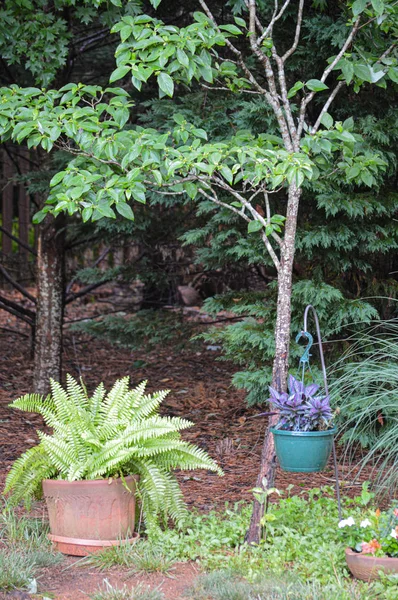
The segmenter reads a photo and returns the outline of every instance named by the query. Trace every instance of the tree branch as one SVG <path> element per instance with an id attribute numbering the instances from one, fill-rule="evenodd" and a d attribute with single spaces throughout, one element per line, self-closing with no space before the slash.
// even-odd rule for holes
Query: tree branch
<path id="1" fill-rule="evenodd" d="M 23 295 L 36 305 L 37 301 L 36 298 L 29 293 L 26 289 L 15 280 L 13 278 L 8 272 L 1 264 L 0 267 L 0 272 L 7 281 L 16 289 Z"/>
<path id="2" fill-rule="evenodd" d="M 342 57 L 348 48 L 351 44 L 359 28 L 360 20 L 360 15 L 356 20 L 352 29 L 341 49 L 334 59 L 325 70 L 322 75 L 320 79 L 321 82 L 324 83 L 330 73 Z M 306 108 L 315 96 L 315 92 L 312 91 L 311 93 L 304 97 L 301 103 L 299 120 L 298 131 L 298 137 L 300 138 L 303 130 L 305 118 Z"/>
<path id="3" fill-rule="evenodd" d="M 214 180 L 215 185 L 228 192 L 236 198 L 251 214 L 254 220 L 259 221 L 265 228 L 267 224 L 266 220 L 260 214 L 251 204 L 246 198 L 237 192 L 223 181 L 215 177 Z M 272 246 L 264 232 L 263 232 L 261 236 L 264 243 L 272 259 L 276 269 L 279 271 L 280 266 L 280 262 Z M 220 205 L 222 205 L 243 217 L 248 223 L 250 220 L 243 212 L 243 210 L 239 210 L 229 204 L 223 203 Z M 214 203 L 214 199 L 210 198 L 209 197 Z M 221 201 L 215 202 L 219 204 Z"/>
<path id="4" fill-rule="evenodd" d="M 4 296 L 0 295 L 0 299 L 1 303 L 13 310 L 27 317 L 33 321 L 34 321 L 35 317 L 35 312 L 20 305 L 10 300 Z"/>
<path id="5" fill-rule="evenodd" d="M 269 36 L 272 36 L 273 27 L 276 22 L 282 17 L 285 11 L 290 4 L 291 0 L 286 0 L 278 14 L 278 0 L 275 0 L 275 7 L 273 15 L 270 22 L 263 32 L 261 36 L 258 41 L 259 44 L 261 44 L 263 40 Z"/>
<path id="6" fill-rule="evenodd" d="M 269 201 L 268 194 L 265 190 L 263 190 L 264 200 L 265 200 L 267 224 L 270 225 L 271 223 L 271 218 L 270 205 Z M 273 231 L 271 235 L 272 235 L 273 239 L 277 242 L 280 247 L 282 243 L 282 240 L 279 235 L 275 232 Z"/>
<path id="7" fill-rule="evenodd" d="M 271 63 L 269 59 L 259 47 L 256 32 L 256 0 L 248 0 L 250 19 L 249 27 L 250 35 L 250 45 L 253 52 L 260 62 L 264 67 L 269 88 L 269 92 L 266 92 L 266 97 L 268 101 L 273 109 L 279 125 L 286 149 L 291 152 L 294 148 L 292 142 L 294 134 L 290 132 L 290 129 L 286 120 L 279 102 L 279 97 L 275 82 L 275 77 Z M 290 113 L 290 107 L 288 104 L 288 113 Z M 293 119 L 291 120 L 294 128 Z M 287 113 L 286 117 L 289 118 Z"/>
<path id="8" fill-rule="evenodd" d="M 9 306 L 7 304 L 3 303 L 3 299 L 0 295 L 0 308 L 22 320 L 27 323 L 31 327 L 35 326 L 34 325 L 34 321 L 25 316 Z"/>
<path id="9" fill-rule="evenodd" d="M 298 9 L 297 20 L 295 35 L 294 41 L 291 47 L 282 57 L 282 61 L 283 63 L 294 53 L 297 48 L 299 42 L 301 30 L 303 14 L 304 4 L 304 0 L 300 0 Z"/>
<path id="10" fill-rule="evenodd" d="M 103 281 L 95 283 L 88 285 L 77 292 L 72 292 L 67 296 L 65 300 L 65 304 L 68 304 L 77 299 L 87 294 L 103 285 L 104 285 L 110 281 L 108 279 L 107 281 Z"/>
<path id="11" fill-rule="evenodd" d="M 22 247 L 26 249 L 32 254 L 37 257 L 37 252 L 32 248 L 28 245 L 23 242 L 18 238 L 5 229 L 4 227 L 0 226 L 0 230 L 1 232 L 9 237 L 16 242 Z"/>
<path id="12" fill-rule="evenodd" d="M 261 86 L 245 63 L 243 59 L 242 53 L 236 48 L 228 38 L 225 38 L 226 44 L 229 49 L 236 55 L 238 64 L 242 69 L 248 79 L 257 90 L 262 94 L 267 96 L 268 92 Z M 214 17 L 204 0 L 198 0 L 201 6 L 208 17 L 213 23 L 218 32 L 222 34 Z"/>
<path id="13" fill-rule="evenodd" d="M 347 83 L 344 81 L 340 81 L 335 87 L 333 91 L 324 105 L 312 129 L 311 128 L 311 133 L 314 134 L 316 133 L 321 123 L 322 117 L 328 110 L 329 107 L 333 101 L 340 90 Z"/>

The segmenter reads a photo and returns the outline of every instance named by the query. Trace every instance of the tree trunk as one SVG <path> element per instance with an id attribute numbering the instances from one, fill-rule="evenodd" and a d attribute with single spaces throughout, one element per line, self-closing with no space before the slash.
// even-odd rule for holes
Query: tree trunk
<path id="1" fill-rule="evenodd" d="M 2 226 L 7 232 L 12 233 L 13 217 L 13 194 L 14 188 L 13 184 L 10 180 L 13 176 L 13 167 L 9 157 L 4 148 L 3 151 L 3 178 L 2 201 Z M 2 235 L 2 254 L 6 257 L 12 254 L 12 239 L 3 232 Z"/>
<path id="2" fill-rule="evenodd" d="M 24 183 L 20 183 L 18 189 L 18 204 L 19 226 L 19 232 L 18 237 L 25 245 L 29 245 L 30 211 L 30 198 Z M 29 254 L 27 248 L 21 245 L 19 247 L 19 271 L 22 284 L 26 286 L 29 284 Z M 19 164 L 20 172 L 23 174 L 28 171 L 28 167 L 29 151 L 22 147 L 20 150 Z"/>
<path id="3" fill-rule="evenodd" d="M 46 394 L 49 388 L 49 378 L 59 381 L 61 376 L 62 331 L 64 302 L 64 245 L 65 237 L 64 218 L 60 216 L 55 219 L 48 217 L 39 227 L 38 246 L 37 275 L 36 279 L 38 295 L 35 331 L 33 388 L 35 393 Z"/>
<path id="4" fill-rule="evenodd" d="M 293 183 L 289 189 L 285 233 L 281 248 L 280 265 L 278 276 L 278 286 L 277 313 L 275 331 L 275 354 L 273 368 L 272 385 L 280 392 L 285 391 L 287 382 L 290 339 L 291 309 L 291 300 L 293 265 L 295 249 L 295 242 L 298 208 L 301 191 Z M 267 480 L 267 487 L 272 487 L 274 482 L 276 462 L 273 437 L 270 428 L 277 422 L 278 418 L 276 414 L 269 419 L 262 449 L 260 468 L 255 487 L 263 487 L 262 483 L 264 478 Z M 261 526 L 260 522 L 263 515 L 265 506 L 254 500 L 250 524 L 246 539 L 250 543 L 259 543 L 261 535 Z"/>

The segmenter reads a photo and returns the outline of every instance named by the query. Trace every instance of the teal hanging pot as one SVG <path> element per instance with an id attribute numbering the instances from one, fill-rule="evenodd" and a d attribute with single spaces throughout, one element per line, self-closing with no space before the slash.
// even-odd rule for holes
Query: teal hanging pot
<path id="1" fill-rule="evenodd" d="M 274 428 L 270 428 L 274 437 L 276 454 L 282 470 L 290 472 L 318 472 L 323 470 L 327 463 L 332 450 L 334 437 L 337 431 L 336 427 L 325 431 L 316 431 L 308 432 L 281 430 Z"/>

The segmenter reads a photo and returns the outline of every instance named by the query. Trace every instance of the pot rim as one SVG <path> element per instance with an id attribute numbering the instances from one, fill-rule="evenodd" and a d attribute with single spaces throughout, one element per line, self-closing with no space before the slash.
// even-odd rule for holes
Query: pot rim
<path id="1" fill-rule="evenodd" d="M 337 434 L 337 426 L 330 429 L 322 431 L 295 431 L 276 429 L 275 427 L 271 427 L 270 430 L 274 435 L 288 436 L 299 437 L 321 437 L 333 435 Z"/>
<path id="2" fill-rule="evenodd" d="M 43 479 L 41 483 L 45 483 L 50 486 L 54 485 L 58 486 L 62 486 L 74 484 L 86 484 L 92 486 L 97 485 L 97 486 L 106 484 L 110 486 L 109 479 L 112 479 L 111 483 L 117 483 L 125 481 L 139 480 L 139 475 L 132 474 L 122 478 L 114 478 L 90 479 L 81 479 L 72 481 L 61 479 Z"/>
<path id="3" fill-rule="evenodd" d="M 348 556 L 352 556 L 360 558 L 363 560 L 375 562 L 376 561 L 385 560 L 396 561 L 398 566 L 398 557 L 392 557 L 385 555 L 381 557 L 379 556 L 367 555 L 363 554 L 360 552 L 355 552 L 352 548 L 348 547 L 345 550 L 345 554 Z"/>

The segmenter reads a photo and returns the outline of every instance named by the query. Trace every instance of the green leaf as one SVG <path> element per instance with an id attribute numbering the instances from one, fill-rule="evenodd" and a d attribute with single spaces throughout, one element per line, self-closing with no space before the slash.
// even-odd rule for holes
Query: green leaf
<path id="1" fill-rule="evenodd" d="M 206 140 L 208 139 L 208 137 L 206 131 L 202 129 L 196 128 L 195 127 L 192 131 L 192 132 L 195 136 L 196 137 Z"/>
<path id="2" fill-rule="evenodd" d="M 261 222 L 256 220 L 257 221 L 250 221 L 248 224 L 248 233 L 251 233 L 256 232 L 262 229 L 263 227 L 262 223 Z"/>
<path id="3" fill-rule="evenodd" d="M 93 212 L 93 208 L 91 207 L 87 207 L 83 209 L 82 214 L 82 218 L 83 222 L 88 222 L 91 217 Z"/>
<path id="4" fill-rule="evenodd" d="M 349 168 L 347 172 L 347 179 L 350 180 L 356 178 L 360 173 L 360 168 L 358 165 L 354 165 L 354 166 Z"/>
<path id="5" fill-rule="evenodd" d="M 158 83 L 159 87 L 164 93 L 170 97 L 172 97 L 174 92 L 174 83 L 172 78 L 167 73 L 161 72 L 157 78 Z"/>
<path id="6" fill-rule="evenodd" d="M 379 15 L 383 14 L 384 10 L 384 2 L 381 0 L 371 0 L 371 4 L 377 15 Z"/>
<path id="7" fill-rule="evenodd" d="M 357 16 L 363 12 L 367 4 L 367 0 L 355 0 L 355 1 L 352 6 L 353 15 L 356 16 Z"/>
<path id="8" fill-rule="evenodd" d="M 317 92 L 322 91 L 328 89 L 328 86 L 319 80 L 315 79 L 310 79 L 305 84 L 308 89 L 312 91 Z"/>
<path id="9" fill-rule="evenodd" d="M 304 83 L 301 81 L 297 81 L 288 92 L 287 97 L 289 99 L 295 96 L 297 92 L 303 88 L 304 87 Z"/>
<path id="10" fill-rule="evenodd" d="M 369 69 L 371 80 L 372 83 L 376 83 L 383 78 L 385 74 L 383 70 L 380 70 L 376 71 L 371 67 L 369 65 Z"/>
<path id="11" fill-rule="evenodd" d="M 372 187 L 373 183 L 374 183 L 374 179 L 371 173 L 366 169 L 361 172 L 361 179 L 368 187 Z"/>
<path id="12" fill-rule="evenodd" d="M 332 128 L 333 126 L 334 121 L 332 116 L 328 113 L 327 112 L 323 114 L 321 119 L 321 123 L 328 129 Z"/>
<path id="13" fill-rule="evenodd" d="M 344 121 L 342 125 L 344 130 L 351 131 L 354 129 L 354 121 L 353 117 L 350 117 Z"/>
<path id="14" fill-rule="evenodd" d="M 156 9 L 157 9 L 161 2 L 161 0 L 150 0 L 150 4 Z"/>
<path id="15" fill-rule="evenodd" d="M 235 15 L 234 19 L 236 24 L 242 27 L 246 28 L 247 26 L 245 20 L 243 18 L 237 17 Z"/>
<path id="16" fill-rule="evenodd" d="M 398 83 L 398 68 L 396 67 L 392 67 L 388 70 L 388 74 L 390 78 L 393 82 Z"/>
<path id="17" fill-rule="evenodd" d="M 110 82 L 111 83 L 117 80 L 121 79 L 130 71 L 131 67 L 127 65 L 126 65 L 118 67 L 116 70 L 115 69 L 112 73 L 109 80 Z"/>
<path id="18" fill-rule="evenodd" d="M 243 33 L 242 32 L 239 28 L 232 24 L 228 24 L 226 25 L 221 25 L 219 28 L 224 31 L 226 31 L 234 35 L 240 35 Z"/>
<path id="19" fill-rule="evenodd" d="M 34 224 L 38 224 L 42 222 L 46 216 L 47 215 L 47 211 L 41 210 L 34 215 L 32 220 Z"/>
<path id="20" fill-rule="evenodd" d="M 189 68 L 189 59 L 187 55 L 183 49 L 177 48 L 177 59 L 179 63 L 185 67 Z"/>
<path id="21" fill-rule="evenodd" d="M 97 205 L 96 210 L 102 215 L 109 218 L 116 218 L 116 216 L 113 210 L 107 202 L 101 202 L 103 203 Z"/>
<path id="22" fill-rule="evenodd" d="M 224 178 L 232 185 L 233 181 L 233 174 L 231 170 L 228 166 L 223 166 L 220 170 L 221 173 Z"/>
<path id="23" fill-rule="evenodd" d="M 370 70 L 368 65 L 364 64 L 360 64 L 356 63 L 358 64 L 354 64 L 354 73 L 359 79 L 363 81 L 370 82 L 371 84 L 372 80 Z"/>
<path id="24" fill-rule="evenodd" d="M 354 67 L 352 63 L 347 60 L 344 60 L 341 65 L 342 73 L 347 84 L 349 85 L 351 82 L 354 75 Z"/>
<path id="25" fill-rule="evenodd" d="M 124 42 L 129 38 L 132 32 L 132 27 L 128 25 L 126 25 L 120 30 L 121 41 Z"/>
<path id="26" fill-rule="evenodd" d="M 198 192 L 197 187 L 193 182 L 186 182 L 184 185 L 184 189 L 185 189 L 188 195 L 191 199 L 194 199 L 196 196 Z"/>
<path id="27" fill-rule="evenodd" d="M 129 220 L 134 220 L 134 214 L 131 208 L 127 203 L 123 202 L 118 202 L 114 205 L 118 213 L 122 216 Z"/>
<path id="28" fill-rule="evenodd" d="M 54 187 L 56 185 L 61 181 L 62 181 L 64 177 L 67 173 L 66 171 L 60 171 L 51 179 L 50 183 L 50 187 Z"/>

